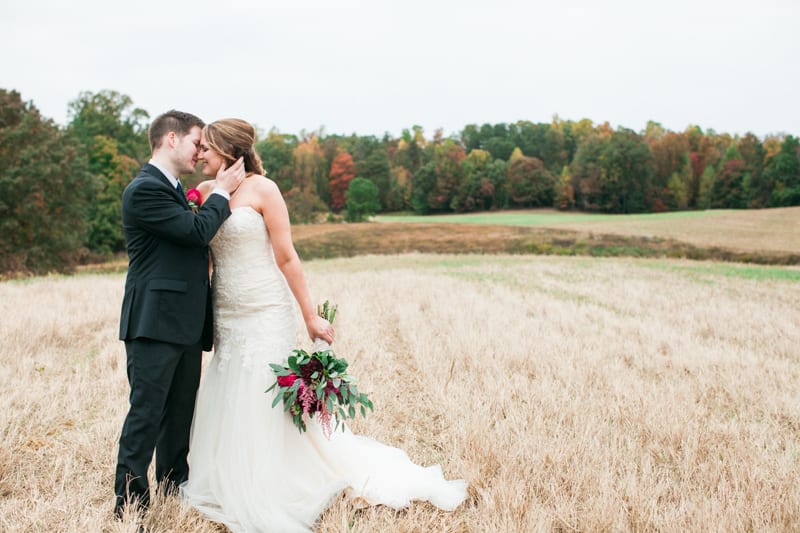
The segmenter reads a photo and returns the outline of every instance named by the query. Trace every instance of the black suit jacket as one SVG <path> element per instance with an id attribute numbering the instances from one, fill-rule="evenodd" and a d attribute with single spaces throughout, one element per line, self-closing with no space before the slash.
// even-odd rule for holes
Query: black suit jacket
<path id="1" fill-rule="evenodd" d="M 203 350 L 210 350 L 213 340 L 213 316 L 211 310 L 211 295 L 208 277 L 209 270 L 208 245 L 218 229 L 231 212 L 227 200 L 221 195 L 213 194 L 206 198 L 198 214 L 193 214 L 185 199 L 156 167 L 146 163 L 136 177 L 126 188 L 122 197 L 122 221 L 129 259 L 129 264 L 121 313 L 119 338 L 123 341 L 144 338 L 177 344 L 190 345 L 202 340 Z"/>

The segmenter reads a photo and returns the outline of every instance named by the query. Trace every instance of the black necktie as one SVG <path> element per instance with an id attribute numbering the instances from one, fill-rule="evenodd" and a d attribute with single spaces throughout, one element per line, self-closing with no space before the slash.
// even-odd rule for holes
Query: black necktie
<path id="1" fill-rule="evenodd" d="M 177 191 L 182 195 L 183 195 L 183 191 L 182 186 L 180 181 L 178 179 L 177 184 Z"/>

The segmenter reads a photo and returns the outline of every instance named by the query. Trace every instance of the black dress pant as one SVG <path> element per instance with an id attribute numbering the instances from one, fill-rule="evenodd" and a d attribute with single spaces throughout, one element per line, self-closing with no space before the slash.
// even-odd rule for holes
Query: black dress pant
<path id="1" fill-rule="evenodd" d="M 122 428 L 115 479 L 116 509 L 117 514 L 126 502 L 135 502 L 144 507 L 148 506 L 150 497 L 147 473 L 154 451 L 156 480 L 173 488 L 188 479 L 188 466 L 187 459 L 191 426 L 201 369 L 202 353 L 200 344 L 185 346 L 144 339 L 125 341 L 127 360 L 127 373 L 130 386 L 130 407 Z"/>

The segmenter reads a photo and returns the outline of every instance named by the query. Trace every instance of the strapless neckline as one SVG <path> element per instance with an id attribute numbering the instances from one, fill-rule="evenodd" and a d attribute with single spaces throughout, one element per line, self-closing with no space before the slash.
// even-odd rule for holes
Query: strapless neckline
<path id="1" fill-rule="evenodd" d="M 232 212 L 239 210 L 248 209 L 260 215 L 260 213 L 253 207 L 249 205 L 244 205 L 242 206 L 233 207 L 232 206 L 231 211 Z"/>

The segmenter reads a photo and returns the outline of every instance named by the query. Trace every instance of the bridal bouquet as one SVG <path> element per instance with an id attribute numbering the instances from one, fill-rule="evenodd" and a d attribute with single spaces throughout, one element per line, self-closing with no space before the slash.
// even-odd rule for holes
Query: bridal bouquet
<path id="1" fill-rule="evenodd" d="M 269 392 L 277 388 L 278 393 L 272 404 L 274 408 L 282 398 L 285 411 L 291 415 L 294 423 L 301 433 L 307 429 L 305 417 L 312 418 L 316 413 L 325 437 L 330 438 L 333 430 L 337 429 L 343 420 L 356 417 L 356 406 L 360 408 L 361 415 L 366 417 L 366 407 L 373 411 L 373 405 L 366 395 L 358 392 L 355 378 L 347 372 L 348 363 L 345 359 L 337 357 L 324 341 L 317 340 L 311 354 L 301 349 L 295 349 L 285 365 L 269 364 L 277 377 L 276 382 L 264 392 Z M 337 308 L 327 301 L 317 308 L 318 315 L 333 323 Z M 335 428 L 331 428 L 331 418 L 335 419 Z"/>

